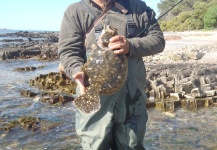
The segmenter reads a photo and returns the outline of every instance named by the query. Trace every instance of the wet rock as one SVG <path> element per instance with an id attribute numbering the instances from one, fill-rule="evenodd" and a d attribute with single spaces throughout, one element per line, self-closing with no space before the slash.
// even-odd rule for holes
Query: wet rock
<path id="1" fill-rule="evenodd" d="M 61 122 L 53 122 L 45 120 L 41 120 L 40 118 L 36 117 L 24 116 L 22 116 L 18 118 L 13 120 L 3 119 L 2 121 L 0 118 L 0 123 L 3 122 L 4 122 L 2 126 L 0 126 L 0 131 L 4 131 L 9 132 L 14 129 L 17 128 L 19 128 L 31 131 L 38 131 L 45 132 L 52 129 L 57 127 L 58 126 L 62 124 Z"/>
<path id="2" fill-rule="evenodd" d="M 63 95 L 56 94 L 52 95 L 45 96 L 42 98 L 42 102 L 44 102 L 52 104 L 56 104 L 60 105 L 64 104 L 68 102 L 71 102 L 75 99 L 71 96 Z"/>
<path id="3" fill-rule="evenodd" d="M 205 104 L 203 105 L 207 108 L 213 105 L 214 103 L 213 102 L 213 98 L 208 97 L 208 98 L 205 99 Z"/>
<path id="4" fill-rule="evenodd" d="M 38 48 L 34 49 L 25 49 L 21 51 L 19 55 L 21 56 L 19 57 L 25 57 L 32 56 L 36 56 L 41 54 L 41 50 Z"/>
<path id="5" fill-rule="evenodd" d="M 19 67 L 14 69 L 16 71 L 32 71 L 37 69 L 37 67 Z"/>
<path id="6" fill-rule="evenodd" d="M 39 95 L 39 93 L 36 93 L 29 90 L 21 90 L 20 93 L 21 96 L 28 97 L 36 97 L 34 96 Z"/>
<path id="7" fill-rule="evenodd" d="M 8 48 L 4 48 L 6 49 L 1 49 L 0 52 L 0 60 L 11 59 L 15 59 L 19 57 L 20 55 L 20 51 L 21 53 L 22 49 Z"/>
<path id="8" fill-rule="evenodd" d="M 56 43 L 48 43 L 50 44 L 45 44 L 42 46 L 41 53 L 38 57 L 39 60 L 51 60 L 59 58 L 57 57 L 58 55 L 58 44 Z"/>
<path id="9" fill-rule="evenodd" d="M 41 119 L 39 118 L 30 117 L 26 116 L 21 116 L 23 117 L 19 117 L 18 119 L 10 121 L 4 124 L 2 128 L 0 128 L 0 130 L 9 131 L 14 128 L 16 127 L 20 127 L 24 129 L 26 129 L 37 130 L 38 126 L 39 122 L 40 124 Z"/>
<path id="10" fill-rule="evenodd" d="M 149 108 L 155 108 L 162 111 L 167 112 L 173 112 L 177 109 L 184 109 L 190 111 L 197 111 L 198 109 L 207 107 L 214 106 L 214 104 L 211 100 L 207 99 L 183 99 L 181 100 L 172 100 L 162 101 L 150 102 L 146 102 L 146 107 Z"/>
<path id="11" fill-rule="evenodd" d="M 50 92 L 52 91 L 58 93 L 56 92 L 68 94 L 70 95 L 75 94 L 76 86 L 76 85 L 72 80 L 68 78 L 63 74 L 55 72 L 52 72 L 48 74 L 42 74 L 37 77 L 34 79 L 30 80 L 30 84 L 31 86 L 35 86 L 39 88 L 41 90 L 50 91 Z"/>
<path id="12" fill-rule="evenodd" d="M 32 71 L 38 69 L 44 68 L 46 66 L 39 66 L 37 67 L 31 66 L 27 67 L 18 67 L 13 70 L 20 72 L 25 71 Z"/>
<path id="13" fill-rule="evenodd" d="M 10 59 L 26 58 L 28 58 L 39 55 L 40 53 L 41 55 L 41 53 L 40 49 L 33 49 L 17 48 L 13 47 L 11 48 L 6 48 L 0 49 L 1 53 L 0 51 L 0 58 L 1 60 Z"/>
<path id="14" fill-rule="evenodd" d="M 37 123 L 38 125 L 41 120 L 40 118 L 26 117 L 21 117 L 17 119 L 17 120 L 22 127 L 28 129 L 33 128 L 31 129 L 36 129 L 37 127 Z"/>
<path id="15" fill-rule="evenodd" d="M 191 99 L 187 100 L 182 100 L 181 103 L 181 108 L 186 109 L 192 111 L 196 111 L 197 109 L 196 101 L 194 99 Z"/>
<path id="16" fill-rule="evenodd" d="M 31 58 L 37 56 L 39 60 L 52 60 L 57 59 L 57 54 L 58 50 L 57 49 L 58 37 L 58 33 L 56 32 L 35 32 L 19 31 L 21 32 L 13 33 L 9 33 L 4 35 L 0 35 L 0 37 L 10 37 L 14 38 L 19 37 L 24 37 L 28 40 L 14 39 L 8 39 L 10 40 L 5 39 L 6 44 L 0 50 L 0 58 L 1 60 L 10 59 L 16 59 L 23 58 L 21 59 Z M 15 44 L 13 43 L 16 42 Z"/>

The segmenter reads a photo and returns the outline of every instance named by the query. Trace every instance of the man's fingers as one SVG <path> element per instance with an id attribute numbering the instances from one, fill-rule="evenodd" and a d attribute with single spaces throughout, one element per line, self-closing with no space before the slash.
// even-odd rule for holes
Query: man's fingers
<path id="1" fill-rule="evenodd" d="M 113 44 L 109 45 L 109 47 L 111 50 L 115 50 L 120 49 L 123 47 L 123 44 L 119 43 L 117 44 Z"/>
<path id="2" fill-rule="evenodd" d="M 82 95 L 86 93 L 86 88 L 82 85 L 83 86 L 79 86 L 80 91 L 80 95 L 81 93 Z"/>
<path id="3" fill-rule="evenodd" d="M 79 80 L 75 81 L 77 82 L 77 84 L 79 87 L 80 94 L 85 94 L 86 93 L 86 89 L 84 85 L 83 86 L 83 82 L 82 84 Z"/>
<path id="4" fill-rule="evenodd" d="M 114 53 L 117 54 L 124 54 L 124 50 L 122 49 L 118 50 L 115 50 Z"/>
<path id="5" fill-rule="evenodd" d="M 79 72 L 75 74 L 74 73 L 73 77 L 76 81 L 76 79 L 80 79 L 84 78 L 84 73 L 83 72 Z"/>
<path id="6" fill-rule="evenodd" d="M 113 50 L 115 54 L 128 54 L 129 52 L 129 44 L 128 40 L 123 36 L 117 35 L 113 37 L 110 39 L 110 42 L 108 46 L 111 50 Z"/>
<path id="7" fill-rule="evenodd" d="M 117 35 L 115 36 L 109 39 L 111 40 L 108 40 L 112 43 L 120 41 L 123 41 L 125 38 L 123 36 Z"/>
<path id="8" fill-rule="evenodd" d="M 85 94 L 86 93 L 86 89 L 84 85 L 84 73 L 83 72 L 79 72 L 74 75 L 73 76 L 73 77 L 75 80 L 78 86 L 79 86 L 80 94 Z"/>

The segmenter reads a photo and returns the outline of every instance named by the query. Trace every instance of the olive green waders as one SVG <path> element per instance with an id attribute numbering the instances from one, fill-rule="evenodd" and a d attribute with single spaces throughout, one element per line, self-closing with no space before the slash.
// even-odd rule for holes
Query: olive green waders
<path id="1" fill-rule="evenodd" d="M 147 111 L 145 105 L 146 96 L 145 89 L 145 69 L 144 64 L 141 58 L 128 58 L 128 66 L 129 68 L 128 77 L 123 87 L 116 93 L 112 95 L 100 95 L 101 108 L 98 112 L 87 114 L 77 111 L 76 116 L 76 131 L 80 138 L 81 144 L 84 150 L 109 150 L 110 148 L 113 150 L 144 150 L 143 143 L 146 126 L 147 118 L 148 120 Z"/>

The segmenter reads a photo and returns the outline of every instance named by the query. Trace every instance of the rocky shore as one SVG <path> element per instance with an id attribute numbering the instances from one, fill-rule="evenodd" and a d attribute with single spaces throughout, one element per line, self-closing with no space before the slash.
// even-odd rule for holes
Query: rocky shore
<path id="1" fill-rule="evenodd" d="M 203 64 L 208 63 L 212 64 L 212 63 L 216 64 L 217 62 L 216 58 L 217 56 L 217 31 L 209 32 L 197 32 L 192 31 L 188 32 L 178 32 L 164 33 L 164 34 L 166 41 L 166 45 L 165 50 L 161 53 L 153 56 L 145 57 L 144 58 L 144 62 L 149 63 L 155 64 L 159 64 L 184 63 L 194 63 L 198 64 L 199 63 Z"/>
<path id="2" fill-rule="evenodd" d="M 40 60 L 50 60 L 57 59 L 57 54 L 58 36 L 58 32 L 35 32 L 21 31 L 19 32 L 13 33 L 1 34 L 0 37 L 4 39 L 0 41 L 0 42 L 4 43 L 2 47 L 1 49 L 0 47 L 0 60 L 13 59 L 18 59 L 22 58 L 23 59 L 35 57 Z"/>
<path id="3" fill-rule="evenodd" d="M 204 107 L 217 106 L 217 44 L 217 32 L 178 32 L 176 33 L 165 33 L 166 45 L 164 52 L 153 56 L 144 57 L 144 61 L 147 65 L 146 64 L 147 72 L 147 87 L 146 91 L 148 96 L 148 107 L 155 107 L 164 111 L 168 111 L 172 112 L 178 107 L 184 108 L 193 111 L 197 110 L 199 108 Z"/>
<path id="4" fill-rule="evenodd" d="M 147 71 L 147 88 L 145 89 L 148 96 L 147 107 L 154 107 L 166 111 L 172 112 L 179 107 L 194 111 L 198 108 L 205 107 L 217 106 L 217 44 L 217 32 L 176 32 L 174 33 L 165 33 L 166 45 L 164 52 L 156 55 L 143 58 Z M 6 40 L 0 41 L 6 43 L 0 50 L 0 60 L 11 59 L 19 59 L 36 58 L 39 60 L 53 60 L 57 59 L 57 55 L 58 33 L 54 32 L 45 32 L 41 33 L 35 32 L 17 32 L 17 33 L 1 35 L 1 37 L 17 37 L 16 41 Z M 30 85 L 43 90 L 43 92 L 35 93 L 31 91 L 21 91 L 21 95 L 34 98 L 39 97 L 42 102 L 47 102 L 51 104 L 61 104 L 66 102 L 73 101 L 72 97 L 71 100 L 69 95 L 75 94 L 75 83 L 74 83 L 58 72 L 45 75 L 41 75 L 30 81 Z M 15 71 L 31 71 L 42 67 L 38 67 L 30 66 L 26 68 L 16 68 Z M 25 36 L 26 40 L 18 39 Z"/>

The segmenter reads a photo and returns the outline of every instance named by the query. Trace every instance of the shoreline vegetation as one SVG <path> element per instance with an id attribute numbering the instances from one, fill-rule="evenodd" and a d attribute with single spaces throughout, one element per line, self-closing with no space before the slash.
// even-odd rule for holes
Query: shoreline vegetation
<path id="1" fill-rule="evenodd" d="M 216 22 L 217 16 L 217 1 L 215 0 L 205 0 L 207 1 L 201 0 L 194 1 L 190 0 L 186 0 L 180 3 L 179 3 L 178 7 L 176 7 L 169 12 L 159 20 L 160 25 L 162 30 L 165 31 L 185 31 L 194 30 L 207 29 L 205 30 L 215 29 L 217 26 L 217 20 Z M 158 9 L 161 15 L 165 12 L 172 6 L 176 4 L 179 0 L 173 0 L 175 1 L 167 0 L 162 0 L 161 2 L 156 5 L 158 5 Z"/>

